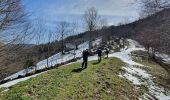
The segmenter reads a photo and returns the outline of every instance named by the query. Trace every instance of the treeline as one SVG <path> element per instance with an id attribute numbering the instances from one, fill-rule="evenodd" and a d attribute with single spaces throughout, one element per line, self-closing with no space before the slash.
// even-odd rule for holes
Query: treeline
<path id="1" fill-rule="evenodd" d="M 105 38 L 108 39 L 111 37 L 128 38 L 134 39 L 135 40 L 139 42 L 143 45 L 145 46 L 145 47 L 148 51 L 151 56 L 155 56 L 155 53 L 158 52 L 168 54 L 170 54 L 170 27 L 170 9 L 165 9 L 163 10 L 143 19 L 139 19 L 138 21 L 128 24 L 117 26 L 112 26 L 108 28 L 105 30 L 107 34 L 102 35 L 107 37 Z"/>

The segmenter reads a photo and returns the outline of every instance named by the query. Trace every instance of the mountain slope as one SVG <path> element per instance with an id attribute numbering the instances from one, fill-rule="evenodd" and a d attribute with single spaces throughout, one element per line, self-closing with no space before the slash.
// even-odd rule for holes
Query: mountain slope
<path id="1" fill-rule="evenodd" d="M 124 25 L 117 26 L 113 26 L 99 30 L 94 31 L 92 34 L 89 32 L 85 32 L 78 35 L 72 36 L 67 37 L 64 41 L 67 43 L 77 44 L 78 45 L 84 42 L 88 41 L 89 34 L 91 34 L 90 36 L 94 39 L 101 36 L 105 38 L 106 42 L 112 37 L 121 37 L 130 38 L 136 40 L 146 47 L 151 47 L 155 48 L 156 51 L 168 54 L 170 54 L 170 28 L 170 9 L 166 9 L 164 10 L 159 12 L 155 14 L 144 19 L 141 19 L 132 23 Z M 9 56 L 7 60 L 4 56 L 0 61 L 1 61 L 0 67 L 0 79 L 2 79 L 22 69 L 24 69 L 24 64 L 28 57 L 34 59 L 36 63 L 37 62 L 47 58 L 47 54 L 49 53 L 48 57 L 61 51 L 61 47 L 60 42 L 62 41 L 56 41 L 50 44 L 44 44 L 27 49 L 24 49 L 12 55 L 17 55 L 16 57 L 14 56 Z M 48 47 L 50 47 L 50 51 L 48 53 Z M 9 61 L 12 60 L 11 62 L 12 62 L 10 65 Z M 71 49 L 66 49 L 69 50 Z"/>
<path id="2" fill-rule="evenodd" d="M 56 99 L 105 99 L 128 100 L 126 99 L 135 100 L 169 100 L 170 96 L 169 94 L 170 86 L 167 82 L 169 79 L 169 75 L 166 70 L 156 63 L 149 61 L 148 63 L 148 59 L 144 57 L 140 57 L 140 55 L 134 56 L 134 54 L 139 54 L 140 51 L 145 52 L 144 48 L 138 42 L 128 39 L 128 45 L 124 46 L 127 48 L 121 50 L 117 52 L 112 52 L 108 57 L 117 57 L 115 58 L 103 59 L 101 63 L 97 63 L 97 62 L 93 60 L 97 60 L 97 56 L 90 56 L 89 59 L 89 65 L 87 69 L 81 70 L 81 65 L 78 61 L 73 64 L 69 65 L 65 65 L 55 69 L 42 73 L 38 76 L 34 75 L 30 77 L 36 77 L 29 80 L 29 76 L 22 79 L 16 80 L 11 81 L 11 82 L 0 85 L 0 87 L 7 87 L 0 89 L 0 98 L 9 100 L 32 100 L 39 99 L 37 100 Z"/>
<path id="3" fill-rule="evenodd" d="M 110 33 L 109 35 L 121 37 L 129 38 L 137 40 L 139 42 L 146 47 L 152 47 L 157 51 L 164 53 L 170 54 L 170 27 L 170 9 L 165 9 L 155 14 L 143 19 L 141 19 L 132 23 L 124 25 L 116 26 L 118 27 L 113 26 L 108 29 L 108 32 L 110 29 Z"/>
<path id="4" fill-rule="evenodd" d="M 73 64 L 61 67 L 57 69 L 51 70 L 46 73 L 39 76 L 30 80 L 26 81 L 14 86 L 15 87 L 11 87 L 9 91 L 2 93 L 4 92 L 1 93 L 0 98 L 7 100 L 12 100 L 25 99 L 23 100 L 36 99 L 44 100 L 51 99 L 78 99 L 76 100 L 83 99 L 110 99 L 123 100 L 128 98 L 131 100 L 137 100 L 138 97 L 143 94 L 143 92 L 142 87 L 137 89 L 133 86 L 131 82 L 125 79 L 118 76 L 119 72 L 123 71 L 122 70 L 121 68 L 124 64 L 123 62 L 118 59 L 114 58 L 109 58 L 111 59 L 105 59 L 99 64 L 98 64 L 94 61 L 90 62 L 88 68 L 84 70 L 79 69 L 81 65 L 80 63 L 76 64 Z"/>

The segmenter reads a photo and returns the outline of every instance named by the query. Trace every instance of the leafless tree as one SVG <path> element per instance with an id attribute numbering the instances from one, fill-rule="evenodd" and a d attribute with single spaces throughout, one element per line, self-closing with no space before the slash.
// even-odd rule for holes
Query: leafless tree
<path id="1" fill-rule="evenodd" d="M 78 35 L 78 23 L 77 22 L 73 22 L 71 25 L 71 32 L 75 35 Z M 76 36 L 75 36 L 73 42 L 72 43 L 74 47 L 74 55 L 73 53 L 74 57 L 75 59 L 76 57 L 75 58 L 76 55 L 76 51 L 78 48 L 78 41 L 76 40 Z"/>
<path id="2" fill-rule="evenodd" d="M 110 37 L 109 32 L 111 30 L 107 30 L 108 26 L 108 23 L 106 18 L 100 18 L 98 24 L 98 28 L 100 34 L 102 34 L 98 36 L 102 36 L 102 42 L 105 43 L 108 41 L 110 41 Z"/>
<path id="3" fill-rule="evenodd" d="M 40 44 L 43 44 L 44 40 L 43 42 L 45 36 L 46 30 L 44 27 L 45 27 L 44 23 L 45 22 L 41 20 L 37 20 L 36 22 L 35 20 L 34 26 L 34 30 L 33 28 L 34 32 L 34 39 L 36 43 L 37 47 L 36 45 L 36 54 L 37 52 L 36 57 L 37 55 L 36 62 L 37 62 L 42 59 L 42 55 L 40 54 L 42 50 L 43 52 L 43 45 Z M 37 70 L 37 66 L 35 66 L 35 72 Z"/>
<path id="4" fill-rule="evenodd" d="M 98 29 L 104 29 L 108 27 L 108 22 L 106 18 L 100 18 L 98 24 Z"/>
<path id="5" fill-rule="evenodd" d="M 57 34 L 59 34 L 61 41 L 61 50 L 62 54 L 64 54 L 65 46 L 64 39 L 66 36 L 66 34 L 67 36 L 70 31 L 69 23 L 64 21 L 60 22 L 57 24 Z"/>
<path id="6" fill-rule="evenodd" d="M 26 58 L 29 60 L 26 60 L 24 65 L 25 69 L 25 74 L 29 74 L 28 73 L 31 68 L 29 67 L 34 67 L 35 65 L 35 63 L 33 59 L 31 57 L 30 59 Z"/>
<path id="7" fill-rule="evenodd" d="M 22 66 L 22 64 L 21 63 L 17 63 L 21 61 L 20 55 L 25 53 L 23 51 L 23 50 L 25 47 L 25 43 L 29 42 L 31 37 L 30 38 L 31 30 L 31 25 L 27 19 L 28 16 L 29 15 L 24 12 L 23 6 L 21 2 L 21 0 L 0 0 L 0 61 L 1 65 L 0 67 L 11 67 L 10 63 L 11 64 L 12 63 L 17 66 Z M 6 63 L 7 63 L 7 65 L 3 65 Z M 8 74 L 11 72 L 7 73 Z"/>
<path id="8" fill-rule="evenodd" d="M 11 26 L 15 25 L 19 23 L 19 24 L 23 21 L 22 17 L 23 19 L 23 15 L 24 17 L 25 15 L 22 8 L 21 1 L 22 0 L 1 0 L 0 3 L 0 17 L 1 15 L 0 20 L 0 29 L 1 31 L 5 30 L 5 29 L 10 27 Z"/>
<path id="9" fill-rule="evenodd" d="M 31 26 L 28 22 L 26 18 L 27 14 L 24 12 L 23 7 L 21 3 L 21 0 L 0 0 L 0 44 L 1 42 L 0 49 L 0 56 L 6 55 L 7 51 L 17 51 L 13 49 L 17 49 L 22 45 L 15 45 L 18 44 L 22 44 L 26 42 L 25 39 L 27 39 L 26 36 L 28 36 L 30 31 L 31 30 L 29 30 Z"/>
<path id="10" fill-rule="evenodd" d="M 52 40 L 53 36 L 53 33 L 52 32 L 48 32 L 48 40 L 47 53 L 47 57 L 46 55 L 47 61 L 47 68 L 51 67 L 49 65 L 49 63 L 50 51 L 52 47 L 52 46 L 49 45 L 52 43 L 53 39 Z M 51 60 L 50 62 L 52 62 Z"/>
<path id="11" fill-rule="evenodd" d="M 170 8 L 170 1 L 168 0 L 140 0 L 142 4 L 142 10 L 140 14 L 140 15 L 142 18 L 145 17 L 149 16 L 164 9 Z"/>
<path id="12" fill-rule="evenodd" d="M 44 38 L 45 31 L 46 33 L 44 22 L 45 24 L 45 22 L 41 20 L 37 20 L 34 27 L 35 27 L 35 32 L 34 30 L 36 40 L 35 38 L 35 40 L 37 45 L 40 45 L 42 42 L 43 37 Z"/>
<path id="13" fill-rule="evenodd" d="M 88 36 L 89 38 L 89 48 L 92 48 L 92 35 L 93 31 L 95 31 L 98 25 L 97 26 L 98 22 L 98 17 L 99 19 L 98 11 L 94 8 L 93 7 L 88 9 L 87 8 L 87 12 L 86 10 L 84 16 L 84 20 L 86 27 L 87 31 L 90 32 L 90 36 Z"/>
<path id="14" fill-rule="evenodd" d="M 147 27 L 146 25 L 144 29 L 143 27 L 143 31 L 140 35 L 140 38 L 141 42 L 147 48 L 149 56 L 153 58 L 155 57 L 155 54 L 156 52 L 169 53 L 169 41 L 166 41 L 170 39 L 170 36 L 168 35 L 170 31 L 169 29 L 163 27 L 167 27 L 169 26 L 168 22 L 169 23 L 169 18 L 168 20 L 166 16 L 166 18 L 167 24 L 166 22 L 165 26 L 161 26 L 156 29 L 152 29 L 152 27 Z M 169 9 L 170 7 L 170 0 L 140 0 L 142 3 L 142 10 L 141 14 L 142 16 L 140 17 L 145 17 L 155 14 L 155 13 L 165 9 Z M 158 17 L 157 15 L 157 20 L 154 21 L 154 22 L 160 19 L 162 19 L 163 15 L 159 15 Z M 151 26 L 154 23 L 150 23 Z M 163 22 L 161 25 L 164 25 Z M 157 21 L 160 23 L 162 22 Z M 162 30 L 159 30 L 160 29 Z M 147 33 L 149 34 L 146 34 Z"/>

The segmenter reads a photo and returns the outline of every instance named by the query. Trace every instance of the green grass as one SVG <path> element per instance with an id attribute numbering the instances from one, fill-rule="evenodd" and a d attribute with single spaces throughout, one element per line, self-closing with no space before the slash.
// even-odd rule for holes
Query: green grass
<path id="1" fill-rule="evenodd" d="M 121 69 L 124 64 L 123 62 L 116 58 L 112 58 L 108 59 L 104 59 L 101 63 L 97 64 L 93 64 L 97 61 L 93 61 L 89 63 L 88 68 L 78 72 L 74 71 L 80 68 L 81 64 L 79 63 L 69 65 L 60 67 L 58 69 L 54 69 L 49 71 L 48 72 L 31 79 L 20 83 L 10 88 L 10 90 L 6 92 L 1 92 L 0 95 L 0 99 L 5 100 L 67 100 L 71 99 L 76 100 L 92 100 L 96 99 L 111 100 L 126 100 L 127 98 L 131 100 L 137 100 L 137 98 L 143 94 L 143 90 L 140 88 L 135 88 L 132 84 L 132 83 L 125 79 L 118 76 L 119 72 L 123 70 Z"/>

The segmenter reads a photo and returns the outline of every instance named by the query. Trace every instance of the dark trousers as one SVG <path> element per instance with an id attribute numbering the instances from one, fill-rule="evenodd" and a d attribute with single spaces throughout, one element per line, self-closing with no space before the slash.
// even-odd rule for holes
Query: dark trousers
<path id="1" fill-rule="evenodd" d="M 109 53 L 106 54 L 107 56 L 106 58 L 108 58 L 108 54 Z"/>
<path id="2" fill-rule="evenodd" d="M 98 62 L 101 62 L 101 56 L 98 56 Z"/>
<path id="3" fill-rule="evenodd" d="M 82 66 L 82 70 L 83 69 L 87 68 L 87 63 L 88 65 L 87 60 L 83 60 Z"/>

